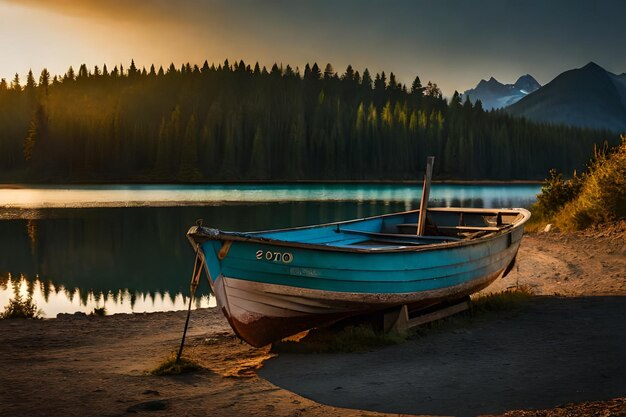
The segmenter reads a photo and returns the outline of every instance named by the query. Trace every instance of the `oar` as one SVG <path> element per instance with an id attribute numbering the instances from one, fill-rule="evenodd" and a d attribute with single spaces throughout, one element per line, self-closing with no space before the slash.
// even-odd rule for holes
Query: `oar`
<path id="1" fill-rule="evenodd" d="M 417 236 L 423 236 L 425 231 L 426 215 L 432 177 L 432 172 L 435 156 L 427 156 L 427 162 L 426 171 L 424 177 L 424 181 L 420 206 L 418 221 Z"/>
<path id="2" fill-rule="evenodd" d="M 179 363 L 182 354 L 187 330 L 190 318 L 192 303 L 194 296 L 196 290 L 198 286 L 200 276 L 202 271 L 203 261 L 201 256 L 199 252 L 200 250 L 200 245 L 196 243 L 196 257 L 190 285 L 190 293 L 189 302 L 186 320 L 182 337 L 180 347 L 177 354 L 175 363 Z"/>

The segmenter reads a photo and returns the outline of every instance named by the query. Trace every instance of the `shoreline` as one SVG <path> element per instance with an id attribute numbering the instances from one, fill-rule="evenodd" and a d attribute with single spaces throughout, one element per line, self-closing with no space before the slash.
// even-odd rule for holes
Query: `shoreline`
<path id="1" fill-rule="evenodd" d="M 0 183 L 0 189 L 18 189 L 36 187 L 57 187 L 61 188 L 71 186 L 145 186 L 208 186 L 231 185 L 287 185 L 316 184 L 325 185 L 329 184 L 336 185 L 342 184 L 349 185 L 353 184 L 376 185 L 382 184 L 387 185 L 421 185 L 424 181 L 415 179 L 417 180 L 238 180 L 222 181 L 200 182 L 178 182 L 174 181 L 170 182 L 164 181 L 151 182 L 126 180 L 124 181 L 81 181 L 51 182 L 47 183 L 39 182 L 27 183 L 17 182 L 13 183 L 7 182 Z M 432 184 L 461 185 L 535 185 L 542 184 L 544 180 L 519 180 L 433 180 Z"/>
<path id="2" fill-rule="evenodd" d="M 204 369 L 180 376 L 158 377 L 147 373 L 178 347 L 186 312 L 123 314 L 100 317 L 65 316 L 54 320 L 0 320 L 0 357 L 2 393 L 0 397 L 0 415 L 121 415 L 162 410 L 161 415 L 240 415 L 277 416 L 310 415 L 316 417 L 343 416 L 383 416 L 387 412 L 423 415 L 446 410 L 462 415 L 468 414 L 468 405 L 484 413 L 511 416 L 557 416 L 626 411 L 626 376 L 621 347 L 626 340 L 623 317 L 626 312 L 626 227 L 614 230 L 590 230 L 567 235 L 554 232 L 526 234 L 519 252 L 517 268 L 483 292 L 499 292 L 518 285 L 528 287 L 536 295 L 517 310 L 495 314 L 478 314 L 459 326 L 418 335 L 401 344 L 358 353 L 296 355 L 270 352 L 268 348 L 254 349 L 239 341 L 218 309 L 193 310 L 184 355 L 198 362 Z M 462 397 L 473 388 L 463 382 L 462 376 L 480 377 L 480 397 Z M 419 385 L 420 380 L 436 381 L 430 386 Z"/>

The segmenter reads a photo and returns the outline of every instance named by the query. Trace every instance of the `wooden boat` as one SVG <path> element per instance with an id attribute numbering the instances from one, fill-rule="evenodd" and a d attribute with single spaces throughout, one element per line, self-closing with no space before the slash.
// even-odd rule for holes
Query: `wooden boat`
<path id="1" fill-rule="evenodd" d="M 193 226 L 186 234 L 203 262 L 219 306 L 237 335 L 252 346 L 259 347 L 305 330 L 330 324 L 348 317 L 404 305 L 429 305 L 436 302 L 461 298 L 484 288 L 512 267 L 522 237 L 524 224 L 531 216 L 526 209 L 429 208 L 425 211 L 425 230 L 422 236 L 417 236 L 419 210 L 329 224 L 250 233 L 228 232 L 201 226 Z"/>

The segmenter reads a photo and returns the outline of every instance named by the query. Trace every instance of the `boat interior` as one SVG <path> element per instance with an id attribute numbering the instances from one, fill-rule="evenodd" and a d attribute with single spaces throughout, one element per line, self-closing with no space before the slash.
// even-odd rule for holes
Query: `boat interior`
<path id="1" fill-rule="evenodd" d="M 252 233 L 255 235 L 273 239 L 302 243 L 341 247 L 380 249 L 448 243 L 463 240 L 471 240 L 497 233 L 512 227 L 527 217 L 527 211 L 516 209 L 469 209 L 447 208 L 429 208 L 427 212 L 425 229 L 423 235 L 418 235 L 418 210 L 372 218 L 311 227 Z"/>

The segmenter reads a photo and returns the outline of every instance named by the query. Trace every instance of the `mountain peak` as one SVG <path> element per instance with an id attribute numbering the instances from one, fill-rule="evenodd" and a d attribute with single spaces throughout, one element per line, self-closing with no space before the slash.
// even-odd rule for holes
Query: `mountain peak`
<path id="1" fill-rule="evenodd" d="M 527 75 L 520 76 L 513 86 L 516 89 L 521 91 L 525 94 L 528 94 L 537 90 L 542 86 L 536 81 L 536 79 L 529 74 L 525 74 Z"/>
<path id="2" fill-rule="evenodd" d="M 518 116 L 522 116 L 535 121 L 598 129 L 606 129 L 614 131 L 626 131 L 626 80 L 607 71 L 594 62 L 590 62 L 583 67 L 566 71 L 560 74 L 538 91 L 525 97 L 507 109 L 509 113 Z"/>
<path id="3" fill-rule="evenodd" d="M 600 70 L 605 71 L 604 68 L 603 68 L 594 62 L 592 61 L 591 61 L 583 67 L 580 69 L 592 70 L 596 70 L 594 71 Z"/>
<path id="4" fill-rule="evenodd" d="M 469 96 L 473 103 L 480 99 L 484 108 L 488 110 L 495 108 L 503 108 L 517 101 L 526 95 L 540 88 L 542 86 L 531 76 L 527 74 L 520 77 L 515 84 L 503 84 L 497 80 L 493 76 L 487 81 L 483 79 L 479 82 L 475 88 L 465 91 L 464 95 Z"/>
<path id="5" fill-rule="evenodd" d="M 477 84 L 476 89 L 483 88 L 495 88 L 499 87 L 503 85 L 492 76 L 486 81 L 485 79 L 481 79 L 481 81 Z"/>

